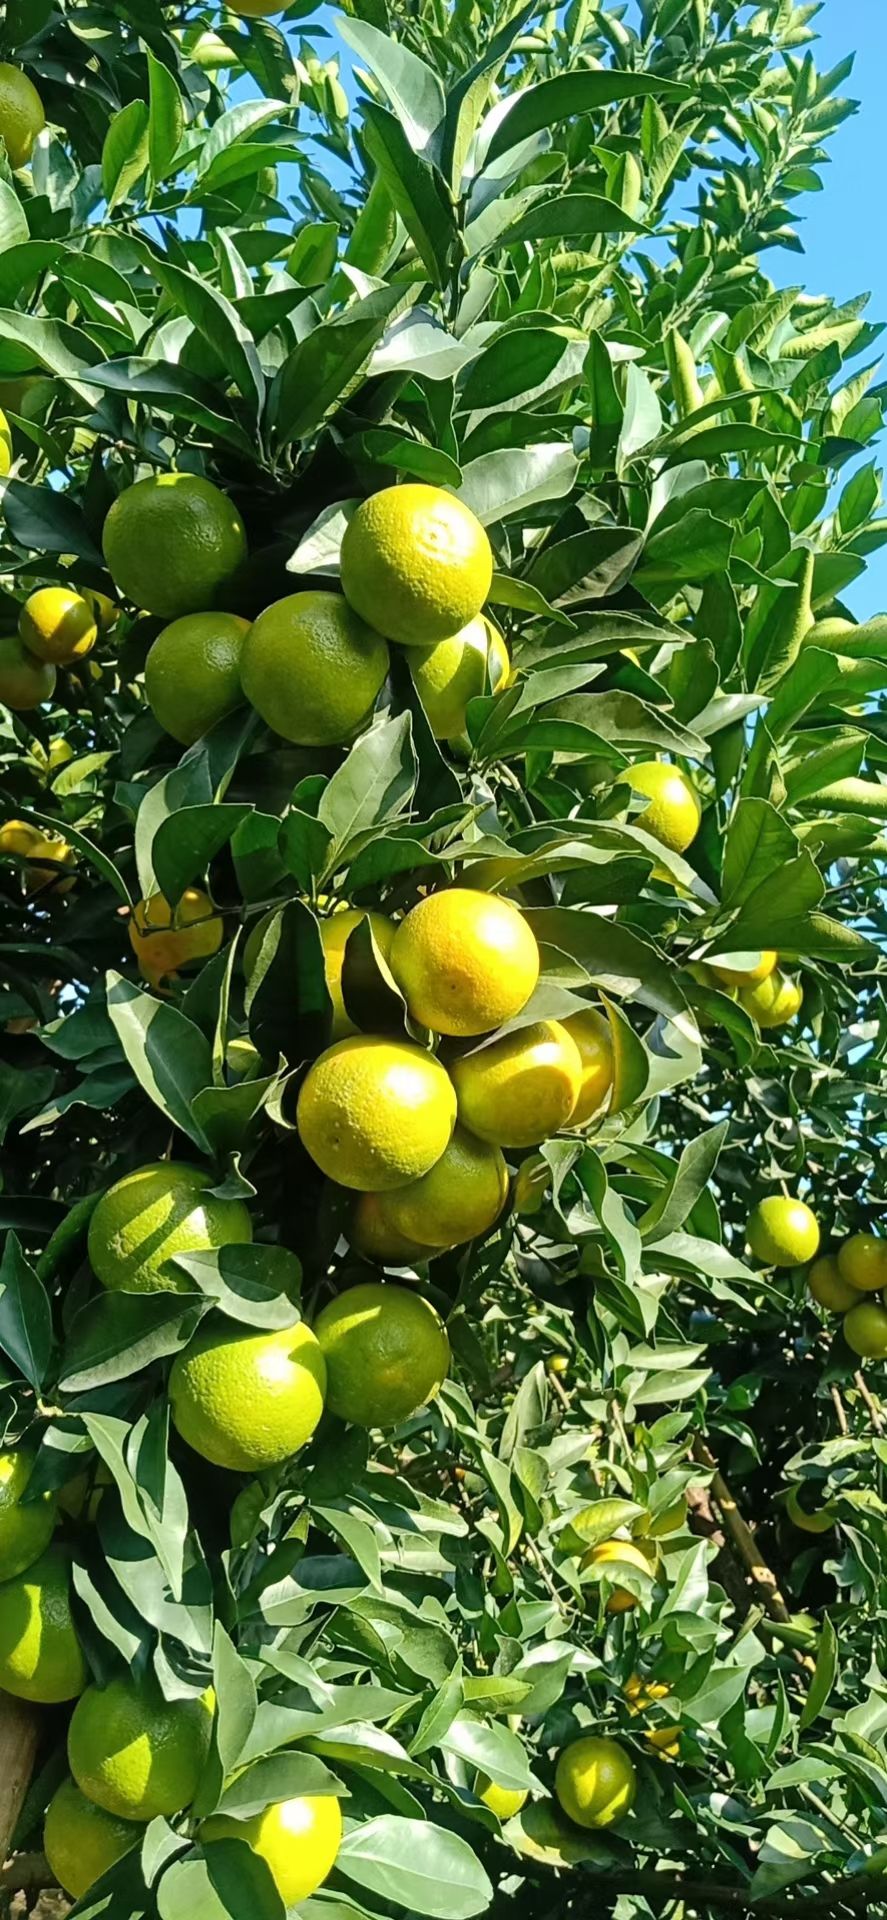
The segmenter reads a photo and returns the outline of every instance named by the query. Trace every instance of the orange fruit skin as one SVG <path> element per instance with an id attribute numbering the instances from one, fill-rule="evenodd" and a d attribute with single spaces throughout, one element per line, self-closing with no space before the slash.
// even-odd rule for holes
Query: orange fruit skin
<path id="1" fill-rule="evenodd" d="M 9 163 L 13 170 L 21 169 L 30 160 L 36 138 L 45 126 L 45 113 L 40 95 L 28 76 L 20 69 L 4 61 L 0 66 L 0 132 L 5 142 Z"/>
<path id="2" fill-rule="evenodd" d="M 650 804 L 635 818 L 635 824 L 676 854 L 685 852 L 695 839 L 701 820 L 701 807 L 695 790 L 678 768 L 655 761 L 627 767 L 619 777 L 635 792 L 648 797 Z"/>
<path id="3" fill-rule="evenodd" d="M 536 987 L 540 968 L 539 946 L 520 909 L 505 899 L 468 888 L 450 887 L 423 898 L 398 926 L 391 949 L 390 966 L 414 1020 L 435 1032 L 455 1037 L 473 1037 L 491 1031 L 521 1012 Z"/>
<path id="4" fill-rule="evenodd" d="M 341 547 L 341 577 L 344 594 L 356 612 L 389 640 L 408 646 L 432 646 L 460 632 L 480 611 L 492 585 L 493 561 L 488 536 L 474 514 L 453 496 L 435 487 L 416 482 L 383 489 L 364 501 L 348 523 Z"/>
<path id="5" fill-rule="evenodd" d="M 380 1203 L 382 1218 L 407 1242 L 432 1245 L 437 1249 L 453 1246 L 486 1233 L 494 1224 L 504 1207 L 508 1189 L 508 1172 L 499 1147 L 481 1141 L 457 1125 L 446 1149 L 434 1166 L 423 1177 L 384 1196 Z"/>
<path id="6" fill-rule="evenodd" d="M 588 1736 L 575 1741 L 561 1752 L 556 1768 L 555 1793 L 561 1808 L 574 1823 L 586 1829 L 598 1829 L 618 1824 L 632 1808 L 636 1794 L 637 1779 L 633 1762 L 624 1748 L 613 1739 Z"/>
<path id="7" fill-rule="evenodd" d="M 843 1323 L 844 1337 L 848 1345 L 857 1356 L 863 1358 L 883 1358 L 887 1353 L 887 1311 L 881 1303 L 872 1299 L 863 1299 L 846 1314 Z"/>
<path id="8" fill-rule="evenodd" d="M 168 620 L 210 609 L 246 555 L 246 533 L 237 510 L 217 486 L 200 476 L 175 472 L 152 475 L 133 484 L 117 497 L 107 515 L 102 534 L 104 558 L 119 593 L 141 609 Z"/>
<path id="9" fill-rule="evenodd" d="M 333 1795 L 294 1798 L 273 1804 L 244 1822 L 222 1815 L 214 1815 L 202 1824 L 199 1835 L 201 1840 L 230 1838 L 242 1840 L 268 1864 L 281 1898 L 288 1909 L 300 1904 L 324 1884 L 336 1860 L 342 1836 L 342 1818 L 339 1800 Z"/>
<path id="10" fill-rule="evenodd" d="M 327 1365 L 327 1408 L 341 1418 L 368 1429 L 398 1426 L 437 1395 L 449 1371 L 450 1350 L 447 1332 L 434 1307 L 423 1296 L 393 1282 L 364 1282 L 346 1290 L 321 1310 L 314 1329 Z"/>
<path id="11" fill-rule="evenodd" d="M 588 1550 L 580 1563 L 581 1568 L 592 1566 L 607 1566 L 613 1563 L 631 1566 L 649 1576 L 651 1572 L 651 1561 L 641 1548 L 629 1541 L 614 1539 L 600 1542 Z M 633 1610 L 639 1604 L 636 1596 L 626 1588 L 614 1587 L 606 1602 L 605 1610 L 609 1614 L 619 1614 Z"/>
<path id="12" fill-rule="evenodd" d="M 776 950 L 763 950 L 758 964 L 750 968 L 735 968 L 725 963 L 709 961 L 708 966 L 719 982 L 728 987 L 742 987 L 758 985 L 772 974 L 777 964 L 778 956 Z"/>
<path id="13" fill-rule="evenodd" d="M 807 1286 L 812 1299 L 826 1311 L 832 1313 L 845 1313 L 863 1297 L 860 1290 L 842 1277 L 836 1255 L 821 1255 L 810 1267 L 807 1277 Z"/>
<path id="14" fill-rule="evenodd" d="M 136 904 L 129 922 L 129 939 L 143 977 L 155 987 L 184 967 L 219 952 L 223 936 L 223 921 L 213 913 L 210 899 L 201 889 L 189 888 L 183 894 L 176 908 L 172 910 L 164 896 L 157 894 Z"/>
<path id="15" fill-rule="evenodd" d="M 847 1240 L 838 1252 L 837 1263 L 839 1276 L 844 1283 L 862 1293 L 880 1291 L 887 1286 L 887 1242 L 872 1234 L 859 1233 Z"/>
<path id="16" fill-rule="evenodd" d="M 537 1146 L 570 1123 L 581 1089 L 582 1065 L 578 1047 L 560 1022 L 542 1020 L 516 1030 L 451 1062 L 451 1076 L 456 1090 L 461 1124 L 480 1138 L 507 1148 Z"/>
<path id="17" fill-rule="evenodd" d="M 31 595 L 22 609 L 19 619 L 19 634 L 23 644 L 36 659 L 56 665 L 68 665 L 86 656 L 95 644 L 98 631 L 93 611 L 84 597 L 66 588 L 57 586 L 41 588 Z"/>
<path id="18" fill-rule="evenodd" d="M 183 745 L 193 744 L 244 701 L 240 675 L 240 660 L 249 622 L 236 615 L 219 612 L 186 615 L 166 626 L 152 644 L 145 663 L 145 692 L 155 717 L 166 732 Z"/>

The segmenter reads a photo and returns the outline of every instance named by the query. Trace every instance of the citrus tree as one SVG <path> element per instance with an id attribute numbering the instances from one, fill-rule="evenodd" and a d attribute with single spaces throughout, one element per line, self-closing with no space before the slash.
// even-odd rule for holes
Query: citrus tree
<path id="1" fill-rule="evenodd" d="M 887 1905 L 884 1422 L 881 966 L 887 616 L 858 623 L 845 599 L 887 532 L 873 457 L 884 401 L 864 294 L 843 304 L 768 279 L 766 253 L 801 249 L 793 221 L 851 104 L 815 62 L 815 5 L 684 0 L 546 8 L 356 0 L 326 25 L 300 0 L 278 19 L 133 1 L 9 0 L 0 27 L 0 593 L 3 1227 L 0 1273 L 0 1818 L 6 1894 L 60 1882 L 81 1915 L 147 1920 L 521 1916 L 851 1913 Z"/>

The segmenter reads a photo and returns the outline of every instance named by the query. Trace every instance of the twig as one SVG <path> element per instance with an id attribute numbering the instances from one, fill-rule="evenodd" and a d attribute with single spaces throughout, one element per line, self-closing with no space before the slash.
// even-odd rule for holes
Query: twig
<path id="1" fill-rule="evenodd" d="M 836 1385 L 832 1384 L 831 1393 L 840 1429 L 843 1436 L 847 1437 L 849 1433 L 849 1426 L 840 1393 Z"/>
<path id="2" fill-rule="evenodd" d="M 693 1448 L 694 1458 L 712 1472 L 711 1490 L 721 1514 L 726 1532 L 744 1565 L 761 1601 L 771 1618 L 785 1625 L 791 1621 L 791 1615 L 772 1571 L 763 1560 L 755 1539 L 742 1515 L 732 1494 L 710 1451 L 701 1439 L 696 1439 Z"/>
<path id="3" fill-rule="evenodd" d="M 872 1427 L 878 1435 L 882 1435 L 884 1431 L 884 1423 L 879 1408 L 869 1390 L 862 1373 L 858 1370 L 854 1375 L 854 1382 L 868 1411 Z"/>

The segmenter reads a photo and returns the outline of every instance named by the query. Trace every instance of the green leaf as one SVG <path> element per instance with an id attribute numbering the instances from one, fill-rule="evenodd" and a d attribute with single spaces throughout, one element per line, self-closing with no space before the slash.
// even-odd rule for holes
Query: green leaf
<path id="1" fill-rule="evenodd" d="M 493 1896 L 491 1883 L 473 1851 L 459 1835 L 426 1822 L 385 1815 L 365 1822 L 345 1837 L 337 1859 L 337 1871 L 381 1898 L 437 1920 L 466 1920 L 485 1911 Z"/>
<path id="2" fill-rule="evenodd" d="M 446 284 L 457 237 L 455 212 L 441 175 L 414 150 L 396 117 L 375 103 L 364 103 L 364 142 L 394 206 L 403 221 L 433 284 L 440 288 Z"/>
<path id="3" fill-rule="evenodd" d="M 270 410 L 276 434 L 281 444 L 304 437 L 316 429 L 333 409 L 346 398 L 362 373 L 396 309 L 410 302 L 413 295 L 401 286 L 376 289 L 332 321 L 324 321 L 296 345 L 279 371 L 272 392 Z"/>
<path id="4" fill-rule="evenodd" d="M 216 1713 L 214 1727 L 215 1743 L 224 1777 L 230 1773 L 240 1758 L 253 1726 L 257 1708 L 256 1688 L 249 1668 L 238 1652 L 221 1623 L 217 1620 L 214 1627 L 213 1650 L 213 1679 L 216 1696 Z"/>
<path id="5" fill-rule="evenodd" d="M 514 11 L 471 65 L 448 90 L 446 120 L 442 138 L 441 164 L 454 194 L 458 195 L 463 173 L 475 134 L 494 83 L 517 39 L 532 18 L 535 11 L 533 0 L 527 0 L 526 4 Z"/>
<path id="6" fill-rule="evenodd" d="M 688 1143 L 682 1152 L 676 1168 L 657 1198 L 646 1211 L 639 1223 L 641 1234 L 653 1234 L 660 1239 L 682 1227 L 711 1179 L 729 1130 L 729 1122 L 725 1120 Z"/>
<path id="7" fill-rule="evenodd" d="M 410 146 L 418 153 L 424 152 L 443 119 L 446 101 L 442 84 L 435 71 L 407 47 L 363 20 L 343 14 L 337 22 L 340 35 L 375 75 L 395 112 Z"/>
<path id="8" fill-rule="evenodd" d="M 543 385 L 564 358 L 569 342 L 565 333 L 549 329 L 526 327 L 500 334 L 470 367 L 460 389 L 460 404 L 467 411 L 493 408 Z"/>
<path id="9" fill-rule="evenodd" d="M 452 1722 L 439 1743 L 443 1751 L 454 1754 L 501 1786 L 514 1791 L 529 1791 L 537 1784 L 531 1771 L 523 1744 L 517 1735 L 501 1725 L 486 1723 L 467 1714 L 459 1714 Z"/>
<path id="10" fill-rule="evenodd" d="M 655 440 L 661 429 L 662 416 L 658 395 L 647 375 L 632 362 L 626 368 L 625 406 L 619 434 L 617 453 L 617 469 L 621 472 L 636 454 Z"/>
<path id="11" fill-rule="evenodd" d="M 264 101 L 246 100 L 231 106 L 214 123 L 201 149 L 198 167 L 198 178 L 210 174 L 218 157 L 243 139 L 245 135 L 290 112 L 289 106 L 282 100 L 271 99 Z"/>
<path id="12" fill-rule="evenodd" d="M 347 859 L 349 851 L 358 852 L 362 836 L 395 819 L 409 807 L 415 789 L 417 770 L 410 715 L 405 713 L 375 725 L 351 748 L 344 762 L 325 787 L 318 810 L 318 819 L 331 836 L 331 848 L 327 856 L 326 871 L 332 872 Z"/>
<path id="13" fill-rule="evenodd" d="M 821 1715 L 831 1693 L 837 1673 L 839 1648 L 837 1635 L 827 1612 L 823 1617 L 821 1634 L 815 1669 L 809 1687 L 798 1724 L 800 1733 L 804 1731 Z"/>
<path id="14" fill-rule="evenodd" d="M 148 164 L 148 105 L 144 100 L 134 99 L 113 116 L 109 124 L 102 150 L 102 184 L 109 212 L 125 197 L 144 173 Z"/>
<path id="15" fill-rule="evenodd" d="M 129 244 L 137 249 L 141 261 L 213 351 L 219 355 L 254 416 L 258 415 L 264 398 L 265 382 L 255 346 L 234 305 L 205 279 L 165 259 L 144 241 L 131 239 Z"/>
<path id="16" fill-rule="evenodd" d="M 276 1063 L 281 1056 L 293 1067 L 316 1056 L 329 1042 L 332 1011 L 317 920 L 305 904 L 292 900 L 269 922 L 248 983 L 245 1002 L 251 1038 L 263 1057 Z"/>
<path id="17" fill-rule="evenodd" d="M 571 445 L 546 444 L 487 453 L 464 466 L 462 484 L 456 491 L 457 497 L 476 514 L 483 524 L 490 525 L 524 511 L 537 504 L 560 498 L 571 491 L 577 474 L 578 464 Z"/>
<path id="18" fill-rule="evenodd" d="M 242 453 L 253 453 L 253 442 L 227 411 L 221 391 L 209 381 L 179 364 L 172 366 L 145 358 L 129 357 L 105 362 L 83 373 L 80 384 L 122 394 L 155 408 L 173 419 L 189 422 Z"/>
<path id="19" fill-rule="evenodd" d="M 0 253 L 5 253 L 9 248 L 27 243 L 29 239 L 29 231 L 27 219 L 21 202 L 13 187 L 4 180 L 0 179 Z"/>
<path id="20" fill-rule="evenodd" d="M 63 1391 L 81 1393 L 136 1374 L 160 1358 L 179 1351 L 190 1339 L 206 1309 L 206 1302 L 197 1297 L 167 1293 L 141 1295 L 117 1292 L 103 1293 L 87 1303 L 74 1317 L 65 1344 L 60 1381 Z"/>
<path id="21" fill-rule="evenodd" d="M 193 1116 L 194 1097 L 212 1078 L 211 1049 L 204 1035 L 177 1009 L 140 990 L 116 972 L 107 974 L 108 1012 L 128 1063 L 144 1091 L 167 1118 L 205 1151 L 206 1141 Z"/>
<path id="22" fill-rule="evenodd" d="M 38 1394 L 47 1377 L 52 1351 L 52 1323 L 50 1305 L 42 1283 L 24 1255 L 16 1233 L 10 1232 L 6 1238 L 0 1263 L 0 1347 Z"/>
<path id="23" fill-rule="evenodd" d="M 650 229 L 627 213 L 615 202 L 593 193 L 553 193 L 546 189 L 540 189 L 538 198 L 501 235 L 499 244 L 510 247 L 522 242 L 575 239 L 584 245 L 590 236 L 629 233 L 647 233 Z"/>
<path id="24" fill-rule="evenodd" d="M 590 982 L 617 996 L 637 998 L 660 1013 L 678 1020 L 686 1016 L 686 1006 L 675 976 L 657 949 L 628 927 L 599 919 L 596 915 L 556 907 L 529 910 L 526 915 L 542 951 L 543 978 L 568 986 L 581 987 Z"/>
<path id="25" fill-rule="evenodd" d="M 255 1762 L 243 1771 L 226 1787 L 219 1805 L 219 1811 L 236 1818 L 249 1819 L 272 1803 L 290 1798 L 324 1796 L 341 1792 L 340 1783 L 319 1757 L 304 1752 L 291 1750 L 275 1754 Z"/>
<path id="26" fill-rule="evenodd" d="M 73 554 L 95 566 L 102 566 L 101 554 L 89 530 L 81 509 L 73 499 L 48 487 L 30 485 L 14 478 L 5 482 L 0 499 L 0 510 L 12 539 L 27 549 L 53 554 Z"/>
<path id="27" fill-rule="evenodd" d="M 343 1506 L 312 1504 L 312 1511 L 325 1528 L 329 1530 L 362 1569 L 370 1583 L 378 1592 L 382 1592 L 382 1575 L 379 1549 L 372 1526 L 366 1520 Z"/>
<path id="28" fill-rule="evenodd" d="M 485 160 L 489 162 L 538 130 L 575 116 L 598 111 L 619 101 L 654 95 L 668 101 L 679 101 L 689 98 L 691 90 L 685 84 L 657 75 L 647 75 L 603 68 L 589 71 L 577 70 L 514 92 L 507 102 L 506 112 L 496 112 L 494 133 L 486 146 Z"/>
<path id="29" fill-rule="evenodd" d="M 185 891 L 195 879 L 204 875 L 211 861 L 229 842 L 233 833 L 250 811 L 247 805 L 225 805 L 217 802 L 211 805 L 188 806 L 181 808 L 162 822 L 152 842 L 151 854 L 154 873 L 161 892 L 174 909 Z"/>
<path id="30" fill-rule="evenodd" d="M 183 1253 L 175 1257 L 175 1262 L 193 1283 L 195 1288 L 222 1313 L 241 1324 L 262 1328 L 281 1329 L 293 1325 L 301 1287 L 301 1266 L 295 1255 L 279 1245 L 229 1245 L 205 1253 Z"/>
<path id="31" fill-rule="evenodd" d="M 146 50 L 149 79 L 148 159 L 153 182 L 159 185 L 173 170 L 172 165 L 181 143 L 185 125 L 184 107 L 174 76 L 167 65 L 160 61 L 148 46 Z"/>

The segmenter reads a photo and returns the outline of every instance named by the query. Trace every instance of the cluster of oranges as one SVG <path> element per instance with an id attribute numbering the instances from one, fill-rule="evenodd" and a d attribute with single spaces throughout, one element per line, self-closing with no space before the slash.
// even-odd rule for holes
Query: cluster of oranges
<path id="1" fill-rule="evenodd" d="M 61 586 L 47 586 L 34 591 L 21 609 L 17 633 L 0 636 L 0 698 L 14 711 L 28 711 L 51 699 L 56 689 L 58 667 L 77 665 L 92 651 L 111 604 L 102 594 L 89 592 L 82 594 Z"/>
<path id="2" fill-rule="evenodd" d="M 509 900 L 455 886 L 421 900 L 396 927 L 387 922 L 380 943 L 391 977 L 403 995 L 410 1022 L 443 1044 L 443 1058 L 413 1041 L 356 1032 L 338 1040 L 312 1064 L 300 1092 L 296 1119 L 305 1148 L 326 1176 L 358 1194 L 352 1231 L 358 1251 L 396 1263 L 418 1259 L 483 1234 L 495 1224 L 506 1202 L 508 1177 L 503 1150 L 537 1146 L 565 1127 L 585 1124 L 607 1099 L 613 1080 L 613 1055 L 608 1021 L 591 1007 L 562 1021 L 521 1019 L 540 977 L 540 952 L 526 917 Z"/>

